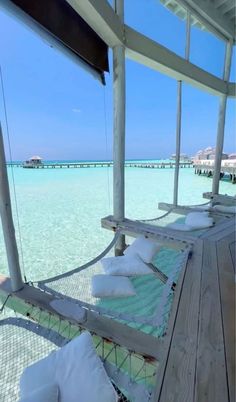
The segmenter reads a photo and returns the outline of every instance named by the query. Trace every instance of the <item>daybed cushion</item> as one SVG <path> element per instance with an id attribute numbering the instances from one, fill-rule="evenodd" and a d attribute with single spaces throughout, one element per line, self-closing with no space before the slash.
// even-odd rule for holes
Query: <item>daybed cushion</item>
<path id="1" fill-rule="evenodd" d="M 193 229 L 191 230 L 201 229 L 205 228 L 210 227 L 213 225 L 213 218 L 212 218 L 208 216 L 208 212 L 194 212 L 188 214 L 185 219 L 185 224 L 190 227 Z"/>
<path id="2" fill-rule="evenodd" d="M 123 297 L 132 296 L 136 294 L 136 293 L 131 282 L 128 278 L 120 276 L 98 275 L 94 275 L 92 279 L 92 296 L 100 298 L 107 297 Z"/>
<path id="3" fill-rule="evenodd" d="M 19 402 L 58 402 L 59 394 L 59 389 L 57 384 L 53 383 L 51 384 L 47 384 L 30 392 L 27 396 L 20 399 Z"/>
<path id="4" fill-rule="evenodd" d="M 162 244 L 156 242 L 146 238 L 143 236 L 141 236 L 134 240 L 134 241 L 124 252 L 125 255 L 138 255 L 144 262 L 149 263 L 151 262 L 155 254 L 161 249 L 162 245 Z"/>
<path id="5" fill-rule="evenodd" d="M 79 322 L 83 322 L 86 318 L 86 311 L 81 307 L 74 303 L 67 300 L 57 299 L 50 301 L 50 306 L 56 311 L 60 314 L 76 320 Z"/>
<path id="6" fill-rule="evenodd" d="M 57 351 L 52 353 L 47 357 L 32 365 L 25 369 L 20 380 L 20 391 L 22 397 L 29 396 L 31 392 L 49 381 L 56 382 L 59 387 L 60 402 L 76 402 L 80 401 L 87 402 L 118 402 L 118 396 L 108 377 L 101 361 L 97 355 L 93 343 L 92 338 L 89 332 L 83 332 L 80 336 L 75 338 L 66 345 Z"/>
<path id="7" fill-rule="evenodd" d="M 107 275 L 135 276 L 142 275 L 151 274 L 152 272 L 148 266 L 136 255 L 123 255 L 125 256 L 110 257 L 102 259 L 101 261 L 104 271 Z"/>
<path id="8" fill-rule="evenodd" d="M 236 206 L 230 206 L 220 205 L 217 205 L 213 206 L 213 210 L 214 209 L 217 211 L 225 213 L 236 213 Z"/>
<path id="9" fill-rule="evenodd" d="M 192 227 L 185 225 L 187 224 L 181 223 L 170 223 L 172 224 L 168 224 L 167 227 L 169 229 L 177 230 L 182 231 L 191 231 L 193 230 Z"/>

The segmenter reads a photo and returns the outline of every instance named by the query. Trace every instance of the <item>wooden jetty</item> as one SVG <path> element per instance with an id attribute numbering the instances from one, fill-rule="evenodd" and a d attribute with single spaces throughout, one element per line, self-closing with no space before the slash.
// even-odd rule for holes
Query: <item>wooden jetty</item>
<path id="1" fill-rule="evenodd" d="M 73 162 L 65 163 L 67 162 L 44 163 L 40 164 L 33 167 L 26 167 L 20 162 L 8 162 L 6 166 L 19 167 L 23 167 L 29 169 L 49 169 L 72 168 L 96 168 L 109 167 L 113 167 L 113 161 L 99 161 L 97 162 Z M 138 168 L 160 169 L 169 168 L 175 168 L 175 162 L 171 161 L 172 162 L 130 162 L 125 162 L 125 167 Z M 189 168 L 193 167 L 192 162 L 188 162 L 180 162 L 180 168 Z"/>
<path id="2" fill-rule="evenodd" d="M 202 175 L 204 175 L 208 177 L 213 177 L 214 173 L 215 166 L 214 164 L 214 160 L 196 160 L 198 161 L 194 161 L 193 165 L 195 170 L 195 174 Z M 222 180 L 227 174 L 230 180 L 234 185 L 236 182 L 236 160 L 222 160 L 221 164 L 220 177 Z"/>

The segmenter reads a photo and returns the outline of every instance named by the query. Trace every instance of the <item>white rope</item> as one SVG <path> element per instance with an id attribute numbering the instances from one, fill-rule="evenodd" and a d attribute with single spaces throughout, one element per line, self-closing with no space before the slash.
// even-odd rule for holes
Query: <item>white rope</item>
<path id="1" fill-rule="evenodd" d="M 177 208 L 179 207 L 188 208 L 196 208 L 200 207 L 205 206 L 211 203 L 211 201 L 209 201 L 207 202 L 202 204 L 188 205 L 177 205 L 170 208 L 169 211 L 168 211 L 159 217 L 148 219 L 140 219 L 136 221 L 145 222 L 143 223 L 148 222 L 157 221 L 162 219 L 169 215 L 172 212 Z"/>

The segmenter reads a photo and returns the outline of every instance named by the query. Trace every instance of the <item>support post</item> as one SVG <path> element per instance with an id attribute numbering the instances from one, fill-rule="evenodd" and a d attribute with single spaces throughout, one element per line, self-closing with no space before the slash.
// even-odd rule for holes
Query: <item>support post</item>
<path id="1" fill-rule="evenodd" d="M 214 168 L 213 180 L 212 187 L 212 195 L 215 195 L 219 193 L 219 185 L 221 169 L 221 164 L 222 156 L 224 141 L 225 121 L 226 113 L 227 99 L 227 95 L 221 95 L 219 105 L 218 124 L 217 135 L 215 155 Z M 224 81 L 229 82 L 232 53 L 233 44 L 231 40 L 227 44 L 226 49 L 224 69 L 223 77 Z"/>
<path id="2" fill-rule="evenodd" d="M 14 225 L 12 215 L 10 196 L 9 185 L 8 181 L 6 163 L 2 131 L 0 123 L 0 212 L 2 224 L 6 250 L 12 290 L 13 292 L 22 289 L 24 285 L 22 279 L 19 261 Z"/>
<path id="3" fill-rule="evenodd" d="M 113 48 L 113 100 L 114 104 L 113 131 L 113 211 L 114 219 L 119 221 L 124 219 L 125 215 L 125 182 L 124 178 L 125 158 L 125 79 L 125 47 L 122 45 L 118 45 Z M 123 25 L 124 22 L 124 0 L 115 0 L 115 10 Z M 115 251 L 115 255 L 122 255 L 125 247 L 125 236 L 121 235 L 117 243 Z"/>
<path id="4" fill-rule="evenodd" d="M 181 139 L 181 131 L 182 109 L 182 81 L 178 81 L 177 94 L 177 113 L 176 136 L 176 145 L 175 166 L 174 183 L 173 202 L 174 206 L 178 206 L 178 195 L 179 175 L 180 161 Z M 185 58 L 188 62 L 189 60 L 190 48 L 190 40 L 191 20 L 191 16 L 189 12 L 187 13 L 186 26 L 186 37 L 185 54 Z"/>

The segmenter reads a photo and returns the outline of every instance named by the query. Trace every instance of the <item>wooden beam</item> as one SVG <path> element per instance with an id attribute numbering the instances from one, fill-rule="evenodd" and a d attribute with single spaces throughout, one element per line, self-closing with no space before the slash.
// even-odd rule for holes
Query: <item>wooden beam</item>
<path id="1" fill-rule="evenodd" d="M 127 57 L 151 68 L 167 75 L 177 80 L 181 80 L 215 95 L 226 94 L 228 93 L 228 84 L 221 79 L 209 73 L 193 64 L 161 45 L 127 26 L 125 26 L 126 44 L 126 53 Z"/>
<path id="2" fill-rule="evenodd" d="M 223 149 L 224 142 L 225 126 L 226 113 L 227 101 L 227 94 L 220 96 L 219 109 L 218 122 L 217 135 L 215 155 L 214 168 L 212 187 L 212 194 L 218 194 L 219 190 L 219 186 L 221 169 L 221 164 Z M 231 39 L 227 44 L 226 48 L 224 69 L 223 80 L 228 84 L 230 73 L 232 56 L 233 48 L 233 43 Z"/>
<path id="3" fill-rule="evenodd" d="M 107 338 L 122 346 L 139 354 L 159 359 L 162 353 L 162 340 L 154 337 L 138 330 L 132 328 L 127 325 L 122 324 L 115 320 L 101 315 L 95 312 L 87 310 L 85 319 L 81 322 L 71 316 L 67 316 L 66 313 L 63 315 L 54 310 L 50 303 L 54 300 L 63 300 L 26 284 L 22 290 L 12 294 L 11 292 L 10 279 L 0 274 L 0 296 L 6 298 L 9 294 L 17 301 L 23 301 L 57 316 L 61 316 L 63 319 L 67 320 L 73 324 L 75 324 L 95 333 L 100 336 Z"/>
<path id="4" fill-rule="evenodd" d="M 228 85 L 228 97 L 233 98 L 235 98 L 236 96 L 236 84 L 233 82 L 229 82 Z"/>
<path id="5" fill-rule="evenodd" d="M 11 285 L 12 291 L 17 291 L 23 287 L 24 285 L 22 278 L 20 266 L 19 259 L 17 244 L 16 240 L 14 224 L 12 214 L 11 202 L 9 186 L 7 171 L 3 139 L 1 124 L 0 125 L 0 213 L 2 225 L 4 239 L 6 250 L 9 271 L 11 279 Z M 1 72 L 0 68 L 0 78 L 2 85 L 3 85 Z"/>
<path id="6" fill-rule="evenodd" d="M 109 47 L 113 47 L 116 45 L 123 44 L 124 40 L 123 35 L 123 26 L 118 16 L 110 5 L 107 0 L 81 0 L 66 0 L 74 9 L 91 27 L 107 44 Z"/>
<path id="7" fill-rule="evenodd" d="M 113 231 L 119 230 L 123 233 L 133 237 L 137 237 L 141 235 L 152 238 L 157 241 L 161 241 L 164 246 L 171 248 L 178 249 L 178 250 L 183 249 L 192 244 L 196 242 L 196 237 L 186 234 L 186 232 L 181 232 L 167 228 L 156 225 L 151 222 L 134 221 L 126 218 L 122 221 L 116 221 L 113 216 L 107 216 L 101 220 L 102 227 Z"/>
<path id="8" fill-rule="evenodd" d="M 113 123 L 113 213 L 116 220 L 123 220 L 125 215 L 125 136 L 126 104 L 126 89 L 125 66 L 125 48 L 123 44 L 121 45 L 117 45 L 113 47 Z M 115 8 L 122 24 L 124 20 L 124 0 L 115 0 Z M 119 238 L 115 248 L 115 255 L 122 255 L 125 247 L 125 238 L 123 234 Z"/>
<path id="9" fill-rule="evenodd" d="M 148 67 L 161 72 L 177 80 L 181 80 L 186 82 L 201 89 L 216 95 L 228 93 L 228 86 L 224 81 L 182 58 L 161 45 L 138 32 L 126 25 L 123 25 L 119 18 L 106 0 L 85 0 L 81 1 L 77 0 L 67 0 L 70 4 L 92 28 L 111 48 L 117 45 L 124 44 L 126 48 L 126 56 Z M 229 90 L 233 92 L 231 85 Z"/>

